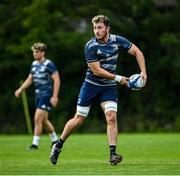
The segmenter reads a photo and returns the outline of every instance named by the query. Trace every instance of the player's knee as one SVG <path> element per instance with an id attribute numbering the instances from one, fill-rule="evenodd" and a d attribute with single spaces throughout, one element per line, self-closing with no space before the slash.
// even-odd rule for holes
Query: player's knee
<path id="1" fill-rule="evenodd" d="M 109 101 L 110 102 L 106 102 L 104 105 L 104 111 L 106 118 L 107 123 L 109 124 L 113 124 L 117 122 L 116 113 L 117 115 L 117 102 Z"/>
<path id="2" fill-rule="evenodd" d="M 82 125 L 85 120 L 85 117 L 80 115 L 76 114 L 74 118 L 75 125 L 78 127 L 78 126 Z"/>
<path id="3" fill-rule="evenodd" d="M 106 111 L 106 119 L 108 124 L 113 124 L 117 122 L 116 112 L 112 111 L 108 111 L 107 113 Z"/>
<path id="4" fill-rule="evenodd" d="M 37 124 L 43 123 L 43 119 L 44 118 L 38 117 L 34 119 L 34 123 Z"/>
<path id="5" fill-rule="evenodd" d="M 35 124 L 42 123 L 43 123 L 44 117 L 44 113 L 40 111 L 36 111 L 34 121 Z"/>

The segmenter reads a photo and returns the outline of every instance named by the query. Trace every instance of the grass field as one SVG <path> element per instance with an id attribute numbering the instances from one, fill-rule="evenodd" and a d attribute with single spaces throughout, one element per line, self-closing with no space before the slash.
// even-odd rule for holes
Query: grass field
<path id="1" fill-rule="evenodd" d="M 49 160 L 50 146 L 50 142 L 47 135 L 42 136 L 40 143 L 40 148 L 36 151 L 27 151 L 26 147 L 30 145 L 33 136 L 24 136 L 18 135 L 8 136 L 0 135 L 0 175 L 180 175 L 180 134 L 123 134 L 119 135 L 118 150 L 124 157 L 124 159 L 122 163 L 116 166 L 112 166 L 108 163 L 109 157 L 109 150 L 108 148 L 106 134 L 84 134 L 80 135 L 76 134 L 70 137 L 64 145 L 63 151 L 60 156 L 57 165 L 52 165 Z"/>

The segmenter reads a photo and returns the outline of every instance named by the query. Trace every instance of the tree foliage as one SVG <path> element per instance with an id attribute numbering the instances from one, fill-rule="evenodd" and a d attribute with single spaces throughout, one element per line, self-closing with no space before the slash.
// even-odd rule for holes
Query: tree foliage
<path id="1" fill-rule="evenodd" d="M 27 131 L 25 125 L 22 104 L 21 100 L 14 97 L 14 91 L 19 85 L 20 80 L 25 79 L 29 72 L 31 62 L 33 60 L 30 48 L 33 43 L 39 41 L 46 43 L 48 47 L 47 57 L 53 60 L 57 66 L 60 73 L 62 82 L 61 89 L 59 96 L 60 102 L 58 108 L 54 109 L 50 115 L 53 122 L 58 130 L 62 129 L 66 121 L 74 115 L 76 107 L 76 102 L 80 87 L 84 78 L 86 69 L 86 65 L 83 52 L 85 43 L 93 36 L 91 19 L 94 15 L 101 14 L 107 15 L 111 20 L 111 32 L 124 36 L 137 45 L 144 53 L 146 60 L 148 75 L 148 82 L 146 88 L 140 91 L 131 91 L 124 87 L 119 87 L 119 106 L 118 119 L 120 130 L 127 131 L 180 131 L 180 114 L 179 109 L 180 105 L 178 96 L 180 83 L 180 34 L 179 23 L 180 19 L 179 6 L 179 1 L 173 1 L 173 3 L 168 3 L 169 1 L 141 0 L 128 1 L 118 0 L 89 0 L 85 1 L 81 0 L 72 0 L 68 1 L 62 0 L 43 0 L 39 1 L 33 0 L 4 0 L 0 2 L 0 53 L 0 77 L 1 81 L 0 94 L 0 122 L 1 126 L 0 131 L 3 133 L 24 133 Z M 106 128 L 104 116 L 99 106 L 94 106 L 86 123 L 79 130 L 79 132 L 87 131 L 94 132 L 104 132 Z M 123 52 L 119 58 L 118 73 L 127 76 L 139 72 L 135 59 Z M 33 123 L 34 105 L 33 85 L 27 92 L 28 96 L 29 107 Z"/>

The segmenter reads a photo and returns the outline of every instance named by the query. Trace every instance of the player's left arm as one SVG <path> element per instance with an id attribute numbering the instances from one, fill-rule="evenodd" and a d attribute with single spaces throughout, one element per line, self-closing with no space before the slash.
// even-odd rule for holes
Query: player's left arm
<path id="1" fill-rule="evenodd" d="M 146 67 L 145 60 L 143 53 L 141 51 L 136 45 L 132 44 L 131 48 L 128 50 L 128 53 L 134 56 L 135 56 L 136 59 L 138 63 L 139 67 L 141 71 L 141 74 L 140 72 L 142 79 L 143 77 L 144 83 L 145 86 L 147 79 Z"/>
<path id="2" fill-rule="evenodd" d="M 55 108 L 57 106 L 58 102 L 58 97 L 60 86 L 60 77 L 58 72 L 57 71 L 51 75 L 51 77 L 53 81 L 53 94 L 50 101 L 51 101 L 51 103 Z"/>

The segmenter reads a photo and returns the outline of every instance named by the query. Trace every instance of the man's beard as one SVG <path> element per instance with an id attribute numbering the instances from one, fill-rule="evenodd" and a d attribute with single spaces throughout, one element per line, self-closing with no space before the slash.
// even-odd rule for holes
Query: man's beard
<path id="1" fill-rule="evenodd" d="M 96 36 L 96 38 L 100 41 L 104 41 L 107 37 L 108 34 L 107 33 L 103 35 L 99 35 L 101 36 L 99 37 Z"/>

